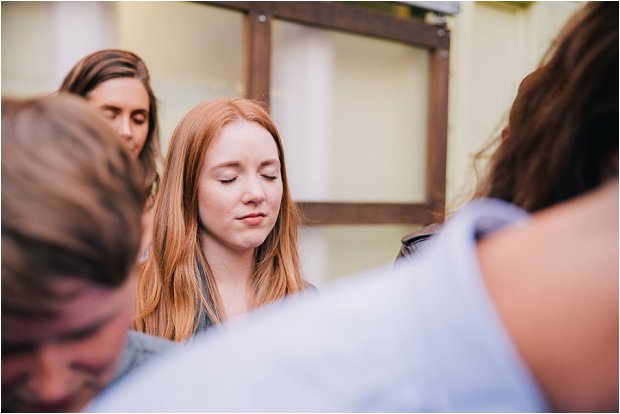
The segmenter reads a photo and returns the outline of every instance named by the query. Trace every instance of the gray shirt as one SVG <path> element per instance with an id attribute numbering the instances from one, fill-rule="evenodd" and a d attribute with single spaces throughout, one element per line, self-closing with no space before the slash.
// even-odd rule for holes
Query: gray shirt
<path id="1" fill-rule="evenodd" d="M 171 341 L 159 337 L 130 330 L 126 340 L 124 350 L 115 375 L 108 386 L 113 384 L 124 377 L 130 372 L 150 361 L 155 357 L 159 356 L 177 344 Z"/>

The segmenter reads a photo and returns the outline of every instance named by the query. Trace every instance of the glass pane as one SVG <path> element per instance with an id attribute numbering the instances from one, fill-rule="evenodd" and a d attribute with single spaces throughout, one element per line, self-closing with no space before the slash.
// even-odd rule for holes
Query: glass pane
<path id="1" fill-rule="evenodd" d="M 272 70 L 271 86 L 272 112 L 284 140 L 293 195 L 296 200 L 315 201 L 358 201 L 411 202 L 425 201 L 426 148 L 429 58 L 427 51 L 398 43 L 337 32 L 311 28 L 287 22 L 274 21 L 273 33 Z"/>
<path id="2" fill-rule="evenodd" d="M 305 279 L 318 286 L 325 285 L 333 279 L 387 264 L 393 263 L 399 252 L 403 236 L 420 228 L 422 226 L 408 225 L 333 225 L 335 226 L 307 227 L 302 228 L 299 235 L 299 250 Z"/>
<path id="3" fill-rule="evenodd" d="M 180 2 L 120 2 L 118 6 L 119 46 L 134 51 L 144 59 L 152 74 L 153 87 L 161 103 L 160 119 L 162 143 L 165 151 L 175 125 L 187 111 L 203 100 L 233 96 L 241 96 L 245 90 L 242 79 L 243 57 L 243 13 L 200 4 Z"/>

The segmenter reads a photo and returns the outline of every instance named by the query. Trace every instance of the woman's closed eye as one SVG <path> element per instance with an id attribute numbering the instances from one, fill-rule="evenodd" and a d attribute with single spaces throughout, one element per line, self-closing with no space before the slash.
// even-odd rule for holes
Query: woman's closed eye
<path id="1" fill-rule="evenodd" d="M 111 109 L 104 109 L 103 111 L 102 109 L 102 114 L 107 118 L 112 120 L 115 119 L 118 113 L 118 112 Z"/>
<path id="2" fill-rule="evenodd" d="M 135 116 L 137 117 L 133 117 L 132 119 L 135 124 L 140 125 L 144 124 L 146 122 L 146 118 L 145 118 L 142 116 Z"/>
<path id="3" fill-rule="evenodd" d="M 148 112 L 147 112 L 143 110 L 138 110 L 133 112 L 132 112 L 131 116 L 132 120 L 135 124 L 140 125 L 144 124 L 148 119 Z"/>
<path id="4" fill-rule="evenodd" d="M 226 177 L 220 178 L 217 180 L 224 184 L 226 184 L 234 182 L 238 177 L 239 176 L 234 176 L 236 177 L 229 177 L 231 178 Z"/>

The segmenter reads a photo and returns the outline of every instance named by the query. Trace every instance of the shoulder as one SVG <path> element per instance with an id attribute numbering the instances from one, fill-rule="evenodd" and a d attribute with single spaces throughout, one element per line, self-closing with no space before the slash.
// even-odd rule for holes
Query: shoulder
<path id="1" fill-rule="evenodd" d="M 137 354 L 146 355 L 154 355 L 159 354 L 177 345 L 172 341 L 159 337 L 131 330 L 128 335 L 125 349 Z"/>
<path id="2" fill-rule="evenodd" d="M 130 330 L 127 336 L 122 356 L 116 373 L 112 381 L 113 382 L 123 377 L 130 372 L 148 362 L 153 358 L 161 355 L 173 348 L 180 345 L 163 338 L 143 333 Z"/>
<path id="3" fill-rule="evenodd" d="M 528 226 L 492 235 L 478 243 L 478 255 L 484 282 L 503 323 L 523 358 L 535 375 L 555 408 L 560 411 L 613 411 L 618 409 L 618 185 L 616 180 L 611 185 L 541 211 L 534 215 Z M 614 401 L 610 406 L 592 405 L 605 402 Z"/>

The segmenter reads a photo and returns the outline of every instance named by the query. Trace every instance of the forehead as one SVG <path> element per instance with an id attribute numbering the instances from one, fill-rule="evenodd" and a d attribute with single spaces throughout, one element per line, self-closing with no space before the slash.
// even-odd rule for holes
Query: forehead
<path id="1" fill-rule="evenodd" d="M 232 161 L 250 162 L 255 161 L 260 162 L 270 159 L 279 159 L 278 149 L 274 137 L 262 126 L 258 122 L 243 120 L 236 120 L 224 126 L 220 134 L 213 141 L 207 151 L 206 156 L 206 163 L 210 165 L 216 163 Z"/>
<path id="2" fill-rule="evenodd" d="M 139 109 L 148 110 L 150 106 L 148 92 L 140 80 L 136 78 L 123 77 L 110 79 L 103 82 L 98 85 L 91 91 L 87 95 L 88 100 L 98 105 L 111 105 L 121 107 L 129 106 L 133 109 Z"/>
<path id="3" fill-rule="evenodd" d="M 6 312 L 2 312 L 2 341 L 19 341 L 38 342 L 46 340 L 109 318 L 121 310 L 126 302 L 131 299 L 131 290 L 128 282 L 117 288 L 102 287 L 82 280 L 65 278 L 52 282 L 52 288 L 61 298 L 50 305 L 54 313 L 52 317 L 30 317 Z"/>

